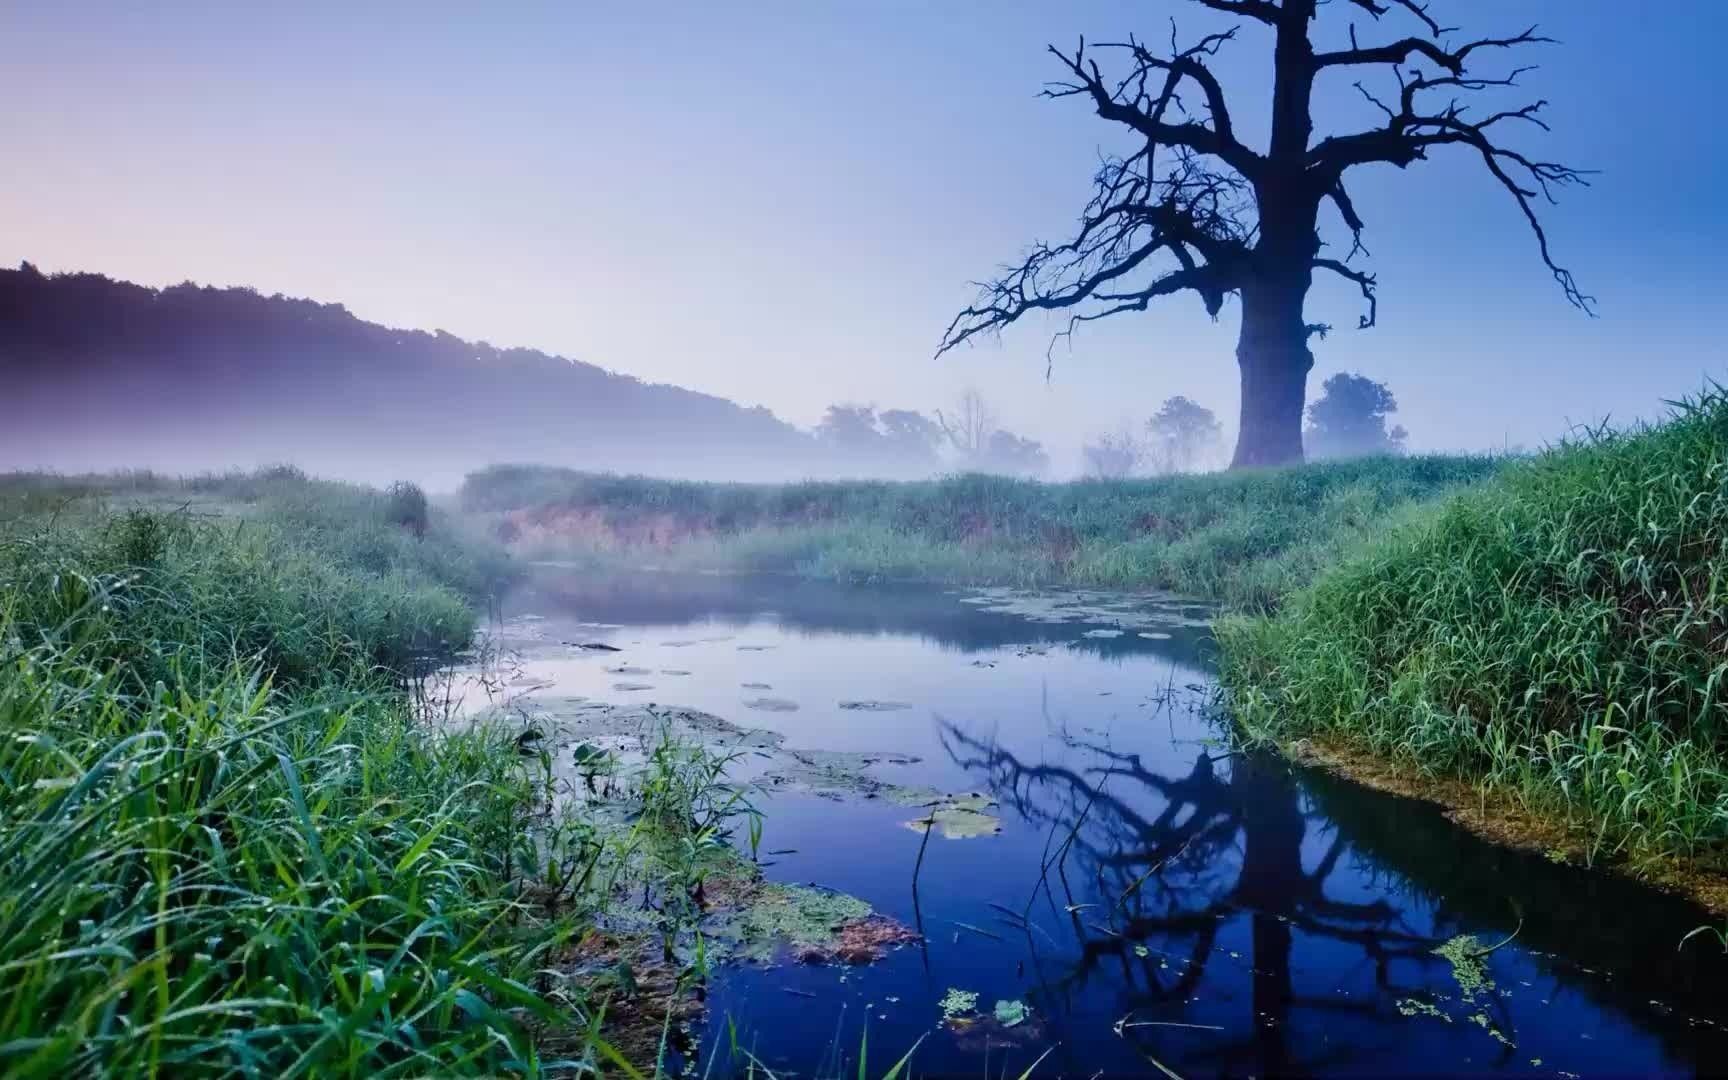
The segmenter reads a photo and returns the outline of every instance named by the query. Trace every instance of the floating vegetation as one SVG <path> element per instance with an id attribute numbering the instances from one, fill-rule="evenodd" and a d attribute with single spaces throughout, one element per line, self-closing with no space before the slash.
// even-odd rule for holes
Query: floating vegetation
<path id="1" fill-rule="evenodd" d="M 1485 959 L 1486 951 L 1473 935 L 1460 934 L 1431 951 L 1450 963 L 1453 976 L 1465 1001 L 1472 1002 L 1479 993 L 1493 990 L 1494 984 L 1487 974 Z"/>
<path id="2" fill-rule="evenodd" d="M 976 992 L 950 988 L 939 1003 L 945 1022 L 952 1022 L 975 1014 L 977 1007 L 979 996 Z"/>
<path id="3" fill-rule="evenodd" d="M 1018 1026 L 1027 1020 L 1029 1013 L 1029 1007 L 1021 1000 L 999 1000 L 994 1004 L 993 1015 L 998 1024 L 1006 1028 Z"/>
<path id="4" fill-rule="evenodd" d="M 1463 1019 L 1484 1029 L 1490 1037 L 1508 1047 L 1516 1045 L 1495 1023 L 1484 1007 L 1476 1004 L 1481 996 L 1493 997 L 1495 985 L 1487 970 L 1485 958 L 1494 948 L 1484 948 L 1473 935 L 1459 934 L 1431 951 L 1449 962 L 1452 975 L 1459 989 L 1461 1003 L 1477 1007 Z M 1396 1003 L 1397 1010 L 1406 1017 L 1423 1016 L 1453 1024 L 1455 1017 L 1440 1005 L 1449 1000 L 1443 996 L 1437 996 L 1432 1000 L 1401 998 Z M 1504 991 L 1499 996 L 1511 996 Z"/>
<path id="5" fill-rule="evenodd" d="M 741 688 L 745 689 L 765 691 L 773 688 L 771 684 L 759 682 L 745 682 L 740 684 Z"/>
<path id="6" fill-rule="evenodd" d="M 798 711 L 800 707 L 798 703 L 789 699 L 773 697 L 759 697 L 746 700 L 742 703 L 744 707 L 757 711 L 774 712 L 791 712 Z"/>
<path id="7" fill-rule="evenodd" d="M 996 801 L 981 793 L 947 797 L 931 806 L 929 813 L 922 817 L 905 822 L 905 827 L 923 833 L 933 824 L 937 832 L 945 839 L 967 839 L 998 834 L 1001 828 L 1000 818 L 985 812 L 996 805 Z"/>
<path id="8" fill-rule="evenodd" d="M 852 711 L 883 712 L 905 710 L 913 707 L 907 702 L 871 700 L 849 700 L 839 702 L 838 707 L 843 710 Z"/>
<path id="9" fill-rule="evenodd" d="M 645 691 L 655 689 L 652 684 L 632 682 L 617 682 L 612 684 L 612 690 L 620 692 L 634 692 Z"/>
<path id="10" fill-rule="evenodd" d="M 1166 595 L 1128 594 L 1098 590 L 1029 591 L 1009 588 L 991 588 L 965 600 L 983 610 L 1018 617 L 1031 622 L 1054 625 L 1074 623 L 1113 624 L 1114 628 L 1109 627 L 1087 631 L 1084 637 L 1102 639 L 1118 637 L 1130 630 L 1176 627 L 1205 627 L 1211 614 L 1207 607 Z"/>
<path id="11" fill-rule="evenodd" d="M 638 676 L 649 675 L 653 673 L 652 669 L 635 666 L 618 666 L 616 667 L 608 667 L 604 669 L 608 674 Z"/>
<path id="12" fill-rule="evenodd" d="M 1426 1016 L 1442 1020 L 1448 1023 L 1452 1023 L 1452 1018 L 1443 1010 L 1431 1002 L 1413 998 L 1403 998 L 1396 1002 L 1397 1009 L 1403 1016 Z"/>

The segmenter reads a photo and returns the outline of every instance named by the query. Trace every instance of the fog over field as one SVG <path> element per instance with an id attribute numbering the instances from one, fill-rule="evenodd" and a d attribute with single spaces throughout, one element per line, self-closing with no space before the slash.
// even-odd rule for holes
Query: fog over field
<path id="1" fill-rule="evenodd" d="M 1044 46 L 1168 37 L 1173 14 L 1187 43 L 1243 22 L 1206 6 L 1095 1 L 980 13 L 963 5 L 833 5 L 796 13 L 686 5 L 667 20 L 645 9 L 576 7 L 512 19 L 404 18 L 343 10 L 341 35 L 328 31 L 334 8 L 109 10 L 95 36 L 71 10 L 42 5 L 8 12 L 0 42 L 0 90 L 20 105 L 0 118 L 0 133 L 20 167 L 0 176 L 0 262 L 167 287 L 185 281 L 338 304 L 377 325 L 541 352 L 724 401 L 629 390 L 582 367 L 551 389 L 545 364 L 438 337 L 404 345 L 246 323 L 181 325 L 128 358 L 113 313 L 65 311 L 83 354 L 52 366 L 54 379 L 82 379 L 77 401 L 42 382 L 43 345 L 9 317 L 0 351 L 9 382 L 0 466 L 204 468 L 285 460 L 356 479 L 410 474 L 441 487 L 486 462 L 523 458 L 696 477 L 906 474 L 905 454 L 815 456 L 781 426 L 812 432 L 835 404 L 948 415 L 969 387 L 981 391 L 1003 430 L 1042 445 L 1051 478 L 1085 472 L 1084 444 L 1145 427 L 1164 402 L 1181 395 L 1215 414 L 1225 461 L 1238 429 L 1237 299 L 1226 295 L 1215 320 L 1191 292 L 1057 339 L 1067 313 L 1037 314 L 932 360 L 943 329 L 997 267 L 1072 235 L 1100 156 L 1133 152 L 1135 138 L 1081 102 L 1036 96 L 1067 73 Z M 1543 100 L 1547 134 L 1526 123 L 1511 142 L 1588 173 L 1540 208 L 1555 258 L 1597 302 L 1594 320 L 1569 306 L 1543 266 L 1519 207 L 1468 152 L 1444 147 L 1406 169 L 1370 166 L 1351 182 L 1367 255 L 1351 259 L 1378 279 L 1378 325 L 1362 332 L 1356 283 L 1317 273 L 1307 318 L 1334 328 L 1311 343 L 1310 402 L 1330 375 L 1354 372 L 1391 390 L 1410 450 L 1538 448 L 1582 423 L 1647 417 L 1721 368 L 1717 329 L 1696 301 L 1719 291 L 1728 164 L 1708 131 L 1711 5 L 1691 5 L 1687 35 L 1600 5 L 1519 0 L 1472 15 L 1511 35 L 1533 23 L 1561 44 L 1521 47 L 1522 87 L 1477 94 L 1485 111 Z M 1233 124 L 1246 145 L 1263 145 L 1268 122 L 1262 31 L 1251 22 L 1206 61 L 1234 96 Z M 1383 120 L 1341 69 L 1316 82 L 1316 138 Z M 1316 25 L 1323 48 L 1400 26 L 1342 6 Z M 474 356 L 516 367 L 484 393 L 451 371 Z M 1621 56 L 1663 55 L 1661 79 L 1600 79 Z M 1350 233 L 1329 207 L 1321 216 L 1325 254 L 1345 255 Z M 305 386 L 292 385 L 293 355 L 308 348 Z M 939 468 L 963 467 L 948 439 Z M 1383 102 L 1392 79 L 1364 84 Z"/>

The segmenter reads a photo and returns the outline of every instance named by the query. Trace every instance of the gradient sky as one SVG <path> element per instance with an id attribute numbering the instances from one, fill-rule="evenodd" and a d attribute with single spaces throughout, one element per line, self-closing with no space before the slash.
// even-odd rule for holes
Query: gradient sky
<path id="1" fill-rule="evenodd" d="M 154 285 L 189 279 L 340 301 L 364 318 L 558 352 L 639 376 L 722 394 L 810 425 L 831 400 L 933 409 L 974 383 L 995 399 L 1006 425 L 1049 440 L 1063 465 L 1082 435 L 1150 414 L 1166 395 L 1184 393 L 1235 419 L 1234 305 L 1214 325 L 1191 296 L 1084 329 L 1044 378 L 1050 326 L 1027 322 L 990 344 L 932 360 L 938 335 L 979 279 L 1035 238 L 1065 239 L 1085 198 L 1097 152 L 1123 146 L 1118 133 L 1076 102 L 1039 101 L 1036 91 L 1058 72 L 1043 45 L 1141 34 L 1163 42 L 1175 15 L 1186 39 L 1228 23 L 1188 2 L 840 2 L 462 4 L 35 3 L 0 3 L 0 262 L 97 271 Z M 1530 56 L 1529 94 L 1550 100 L 1553 136 L 1532 131 L 1521 145 L 1602 174 L 1546 213 L 1557 255 L 1600 300 L 1600 319 L 1570 309 L 1542 265 L 1514 204 L 1465 155 L 1353 175 L 1381 287 L 1380 326 L 1316 342 L 1316 377 L 1356 369 L 1392 385 L 1417 448 L 1537 445 L 1578 422 L 1640 416 L 1726 372 L 1721 310 L 1728 268 L 1728 137 L 1719 125 L 1728 3 L 1703 0 L 1629 6 L 1616 0 L 1433 0 L 1440 19 L 1480 33 L 1515 32 L 1533 21 L 1564 43 Z M 1258 136 L 1264 121 L 1266 38 L 1252 27 L 1213 64 L 1234 92 L 1239 127 Z M 1346 78 L 1333 77 L 1320 97 L 1318 131 L 1374 123 Z M 1358 309 L 1347 290 L 1316 289 L 1309 317 L 1353 328 Z"/>

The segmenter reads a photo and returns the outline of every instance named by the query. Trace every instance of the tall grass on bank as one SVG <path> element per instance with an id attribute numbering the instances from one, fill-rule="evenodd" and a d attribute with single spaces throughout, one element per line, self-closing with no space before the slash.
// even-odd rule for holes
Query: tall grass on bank
<path id="1" fill-rule="evenodd" d="M 847 581 L 918 580 L 950 583 L 1165 588 L 1250 609 L 1268 609 L 1396 509 L 1476 482 L 1500 468 L 1495 458 L 1436 456 L 1376 459 L 1265 471 L 1133 480 L 1048 483 L 972 474 L 922 482 L 817 482 L 781 485 L 698 483 L 591 474 L 538 466 L 497 466 L 469 475 L 461 493 L 465 510 L 495 516 L 497 527 L 526 554 L 721 569 L 789 571 Z"/>
<path id="2" fill-rule="evenodd" d="M 377 576 L 346 567 L 345 554 L 261 521 L 203 522 L 137 509 L 118 515 L 10 522 L 0 545 L 0 1072 L 8 1076 L 481 1072 L 538 1068 L 522 1018 L 554 1010 L 525 988 L 539 951 L 560 941 L 556 926 L 535 944 L 514 940 L 522 911 L 506 866 L 536 863 L 517 826 L 533 793 L 507 737 L 484 729 L 435 737 L 414 721 L 391 666 L 417 654 L 466 645 L 475 617 L 456 590 L 404 565 Z"/>
<path id="3" fill-rule="evenodd" d="M 1592 851 L 1722 861 L 1728 850 L 1728 396 L 1718 390 L 1681 405 L 1666 424 L 1624 433 L 1601 432 L 1506 471 L 1500 478 L 1396 528 L 1297 596 L 1275 618 L 1228 618 L 1218 626 L 1225 682 L 1245 728 L 1281 740 L 1316 734 L 1337 738 L 1436 775 L 1464 777 L 1576 824 Z"/>
<path id="4" fill-rule="evenodd" d="M 226 676 L 143 687 L 101 657 L 111 645 L 81 629 L 63 644 L 5 648 L 0 707 L 0 1071 L 9 1076 L 172 1075 L 212 1072 L 268 1076 L 323 1074 L 370 1075 L 536 1070 L 522 1016 L 557 1014 L 527 988 L 538 951 L 557 946 L 557 932 L 532 945 L 512 939 L 518 906 L 501 868 L 519 838 L 511 829 L 528 794 L 508 741 L 481 731 L 432 740 L 383 688 L 357 697 L 351 687 L 321 688 L 282 699 L 255 667 L 235 666 Z M 0 614 L 0 640 L 16 641 L 20 627 Z"/>
<path id="5" fill-rule="evenodd" d="M 260 528 L 274 534 L 273 539 L 312 552 L 331 568 L 369 575 L 400 575 L 436 583 L 470 600 L 479 602 L 507 588 L 516 571 L 506 552 L 489 538 L 470 533 L 463 518 L 432 506 L 414 485 L 396 485 L 384 493 L 365 486 L 312 478 L 290 465 L 256 470 L 178 477 L 144 471 L 83 475 L 40 473 L 0 474 L 0 535 L 35 530 L 49 519 L 74 524 L 132 509 L 179 512 L 172 516 L 181 521 L 221 520 L 244 531 Z"/>

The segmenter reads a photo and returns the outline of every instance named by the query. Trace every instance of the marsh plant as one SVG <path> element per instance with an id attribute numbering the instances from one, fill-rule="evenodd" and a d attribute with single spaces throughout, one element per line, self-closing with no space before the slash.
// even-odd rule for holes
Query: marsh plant
<path id="1" fill-rule="evenodd" d="M 616 1055 L 602 1033 L 606 997 L 579 979 L 548 978 L 611 903 L 650 825 L 618 833 L 564 800 L 545 754 L 522 754 L 513 727 L 432 723 L 407 689 L 411 665 L 467 647 L 476 626 L 473 606 L 508 562 L 433 523 L 423 540 L 381 530 L 376 494 L 277 471 L 219 479 L 223 511 L 198 515 L 149 503 L 117 512 L 93 483 L 6 521 L 0 535 L 0 1075 L 10 1076 L 348 1075 L 511 1074 L 593 1071 Z M 730 811 L 724 798 L 689 789 L 718 775 L 699 752 L 664 747 L 661 767 L 632 796 L 644 822 L 688 822 L 677 842 L 658 845 L 677 875 L 676 853 L 709 842 Z M 124 496 L 186 500 L 188 484 L 145 477 Z M 0 490 L 42 487 L 13 479 Z"/>
<path id="2" fill-rule="evenodd" d="M 496 466 L 469 475 L 461 492 L 464 507 L 490 520 L 526 554 L 585 559 L 603 566 L 629 565 L 782 572 L 853 582 L 908 580 L 962 584 L 1057 585 L 1169 589 L 1248 610 L 1266 610 L 1382 525 L 1386 519 L 1492 476 L 1505 462 L 1492 457 L 1378 457 L 1336 464 L 1234 473 L 1052 483 L 976 474 L 913 482 L 873 481 L 778 484 L 719 484 L 583 473 L 551 467 Z M 527 537 L 509 513 L 520 509 L 546 524 Z M 561 516 L 582 524 L 560 532 Z"/>
<path id="3" fill-rule="evenodd" d="M 1728 851 L 1728 667 L 1722 660 L 1728 625 L 1728 394 L 1714 388 L 1656 427 L 1590 432 L 1544 455 L 1506 468 L 1498 479 L 1393 526 L 1298 595 L 1273 619 L 1228 619 L 1219 626 L 1224 678 L 1245 729 L 1276 740 L 1316 736 L 1342 740 L 1431 775 L 1461 777 L 1570 825 L 1588 855 L 1687 859 L 1721 867 Z"/>

